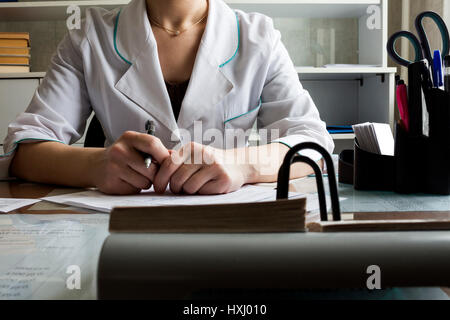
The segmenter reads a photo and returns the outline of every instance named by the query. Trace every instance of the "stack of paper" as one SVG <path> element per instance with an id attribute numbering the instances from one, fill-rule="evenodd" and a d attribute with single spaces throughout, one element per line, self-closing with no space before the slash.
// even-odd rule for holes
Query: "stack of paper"
<path id="1" fill-rule="evenodd" d="M 73 206 L 104 212 L 109 212 L 115 207 L 130 207 L 153 206 L 197 205 L 219 204 L 242 203 L 257 202 L 274 201 L 276 198 L 276 191 L 272 188 L 248 185 L 232 193 L 220 195 L 174 195 L 168 190 L 163 194 L 156 194 L 153 189 L 144 191 L 137 195 L 121 196 L 106 195 L 98 191 L 88 191 L 41 198 L 43 200 L 55 203 Z M 306 197 L 306 195 L 298 193 L 291 192 L 289 196 L 290 199 Z M 312 202 L 307 208 L 307 211 L 313 211 L 317 208 L 318 200 L 316 203 Z"/>
<path id="2" fill-rule="evenodd" d="M 360 148 L 365 151 L 377 154 L 389 156 L 394 156 L 394 138 L 390 127 L 388 124 L 372 123 L 364 123 L 362 124 L 354 125 L 353 128 Z"/>

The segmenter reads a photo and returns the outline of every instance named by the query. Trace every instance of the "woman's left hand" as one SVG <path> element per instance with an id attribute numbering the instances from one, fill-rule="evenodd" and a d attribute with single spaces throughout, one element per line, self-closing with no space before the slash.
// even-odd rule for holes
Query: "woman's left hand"
<path id="1" fill-rule="evenodd" d="M 248 166 L 235 163 L 234 161 L 230 161 L 230 151 L 217 149 L 192 142 L 186 145 L 179 150 L 173 152 L 161 165 L 153 180 L 154 189 L 158 193 L 165 193 L 168 183 L 172 192 L 177 194 L 181 193 L 192 194 L 222 194 L 232 192 L 237 190 L 246 183 L 249 175 L 249 170 Z"/>

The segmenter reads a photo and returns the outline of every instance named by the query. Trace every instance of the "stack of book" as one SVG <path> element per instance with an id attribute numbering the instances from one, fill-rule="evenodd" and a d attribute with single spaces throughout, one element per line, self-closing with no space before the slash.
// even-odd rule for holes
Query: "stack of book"
<path id="1" fill-rule="evenodd" d="M 0 73 L 15 73 L 30 72 L 30 37 L 29 33 L 11 32 L 0 32 Z"/>

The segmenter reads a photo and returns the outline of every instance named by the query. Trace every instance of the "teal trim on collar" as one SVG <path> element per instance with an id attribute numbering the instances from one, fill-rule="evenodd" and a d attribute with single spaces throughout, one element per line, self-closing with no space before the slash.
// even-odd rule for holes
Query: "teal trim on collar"
<path id="1" fill-rule="evenodd" d="M 7 157 L 11 155 L 16 151 L 18 144 L 23 143 L 21 142 L 30 140 L 39 141 L 56 142 L 58 142 L 64 144 L 65 144 L 64 142 L 57 140 L 48 139 L 30 138 L 25 138 L 21 140 L 19 140 L 14 142 L 14 148 L 9 152 L 5 154 L 1 155 L 0 156 L 1 157 Z"/>
<path id="2" fill-rule="evenodd" d="M 235 58 L 239 50 L 240 44 L 240 27 L 239 18 L 237 12 L 235 12 L 237 25 L 238 39 L 237 49 L 236 50 L 233 56 L 228 60 L 220 65 L 219 68 L 221 68 L 223 67 L 230 62 Z"/>
<path id="3" fill-rule="evenodd" d="M 251 113 L 257 110 L 261 107 L 262 103 L 262 99 L 260 98 L 258 106 L 247 112 L 243 114 L 236 116 L 225 121 L 224 122 L 225 125 L 226 123 L 241 117 Z"/>
<path id="4" fill-rule="evenodd" d="M 115 22 L 114 31 L 114 37 L 113 41 L 114 45 L 114 49 L 121 59 L 130 65 L 132 65 L 132 63 L 124 57 L 122 56 L 117 47 L 117 40 L 116 42 L 117 37 L 117 33 L 119 18 L 121 11 L 122 10 L 120 10 L 117 15 Z"/>
<path id="5" fill-rule="evenodd" d="M 282 141 L 273 141 L 268 144 L 279 143 L 283 145 L 284 145 L 290 149 L 293 149 L 291 148 L 293 147 L 288 144 Z"/>

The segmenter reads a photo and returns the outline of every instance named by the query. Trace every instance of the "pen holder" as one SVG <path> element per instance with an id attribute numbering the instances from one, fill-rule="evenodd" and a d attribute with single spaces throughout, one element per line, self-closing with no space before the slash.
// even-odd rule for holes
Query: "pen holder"
<path id="1" fill-rule="evenodd" d="M 383 190 L 388 191 L 393 190 L 394 162 L 394 157 L 376 154 L 365 151 L 360 148 L 357 140 L 355 138 L 354 155 L 354 188 L 357 190 Z"/>
<path id="2" fill-rule="evenodd" d="M 429 114 L 429 138 L 435 140 L 440 140 L 450 142 L 450 95 L 448 92 L 435 88 L 425 91 L 425 97 L 427 106 L 427 110 Z"/>
<path id="3" fill-rule="evenodd" d="M 357 141 L 355 141 L 353 168 L 353 178 L 351 175 L 350 150 L 346 150 L 341 154 L 339 164 L 339 173 L 344 176 L 338 178 L 340 183 L 354 183 L 355 190 L 374 190 L 393 191 L 404 194 L 419 193 L 442 195 L 450 195 L 450 93 L 435 88 L 424 90 L 426 106 L 429 114 L 429 137 L 422 134 L 422 115 L 414 117 L 417 121 L 410 122 L 410 129 L 408 133 L 403 126 L 397 124 L 395 129 L 395 157 L 388 157 L 370 153 L 360 149 Z M 422 99 L 418 105 L 422 106 Z M 415 103 L 410 100 L 411 105 Z"/>
<path id="4" fill-rule="evenodd" d="M 421 136 L 415 136 L 409 135 L 401 125 L 397 124 L 396 126 L 395 141 L 395 176 L 394 191 L 398 193 L 409 194 L 419 192 L 423 183 L 423 179 L 425 167 L 424 161 L 426 157 L 425 155 L 426 141 L 425 137 Z"/>
<path id="5" fill-rule="evenodd" d="M 355 138 L 354 150 L 345 150 L 340 154 L 339 161 L 339 183 L 352 184 L 356 190 L 367 191 L 392 191 L 394 188 L 394 157 L 371 153 L 361 149 L 356 139 Z"/>
<path id="6" fill-rule="evenodd" d="M 395 160 L 395 185 L 394 190 L 398 193 L 421 193 L 443 195 L 450 195 L 450 146 L 447 139 L 422 136 L 411 136 L 405 131 L 403 127 L 397 124 L 396 129 Z"/>
<path id="7" fill-rule="evenodd" d="M 424 174 L 422 180 L 422 192 L 434 194 L 446 195 L 450 195 L 450 93 L 436 88 L 425 91 L 425 97 L 429 114 L 429 137 L 424 138 L 424 156 L 423 161 L 425 168 Z"/>

